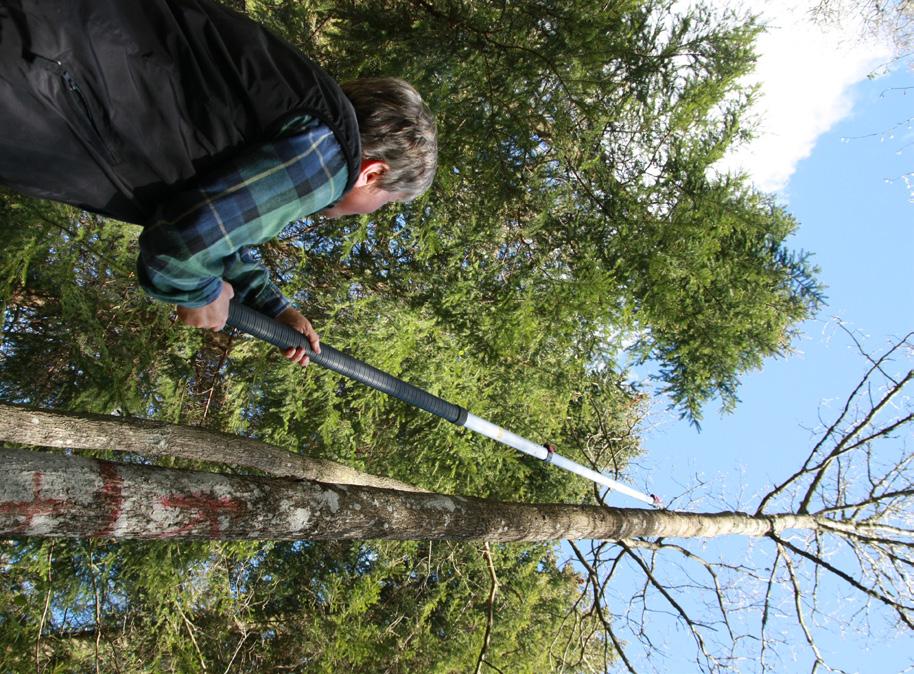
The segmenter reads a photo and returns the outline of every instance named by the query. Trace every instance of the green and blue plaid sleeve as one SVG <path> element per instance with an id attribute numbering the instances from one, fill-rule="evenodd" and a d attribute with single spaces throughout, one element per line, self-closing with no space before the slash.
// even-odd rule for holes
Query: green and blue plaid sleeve
<path id="1" fill-rule="evenodd" d="M 137 267 L 140 284 L 149 295 L 163 301 L 190 307 L 204 306 L 219 297 L 222 278 L 232 284 L 236 295 L 241 301 L 271 316 L 280 314 L 289 303 L 246 247 L 265 242 L 278 235 L 287 224 L 329 206 L 341 197 L 348 177 L 348 170 L 341 148 L 327 126 L 307 116 L 285 126 L 281 137 L 259 145 L 162 205 L 154 223 L 146 227 L 140 237 L 140 252 Z"/>

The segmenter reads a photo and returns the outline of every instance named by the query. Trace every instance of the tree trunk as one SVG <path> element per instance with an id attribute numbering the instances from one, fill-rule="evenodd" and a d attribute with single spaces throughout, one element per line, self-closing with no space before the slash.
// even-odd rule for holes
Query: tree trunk
<path id="1" fill-rule="evenodd" d="M 256 469 L 273 476 L 315 480 L 339 484 L 355 484 L 395 489 L 403 491 L 426 491 L 394 479 L 367 474 L 335 462 L 303 456 L 259 441 L 204 429 L 174 425 L 151 420 L 40 410 L 0 403 L 0 441 L 46 447 L 104 450 L 135 453 L 147 456 L 166 456 Z"/>
<path id="2" fill-rule="evenodd" d="M 83 537 L 190 540 L 195 539 L 435 539 L 505 541 L 548 541 L 560 539 L 624 539 L 637 536 L 710 537 L 731 534 L 760 536 L 790 528 L 817 528 L 817 520 L 810 516 L 752 516 L 742 513 L 681 513 L 664 511 L 548 504 L 531 505 L 349 485 L 333 485 L 288 479 L 233 476 L 100 461 L 88 458 L 14 449 L 0 449 L 0 536 Z"/>

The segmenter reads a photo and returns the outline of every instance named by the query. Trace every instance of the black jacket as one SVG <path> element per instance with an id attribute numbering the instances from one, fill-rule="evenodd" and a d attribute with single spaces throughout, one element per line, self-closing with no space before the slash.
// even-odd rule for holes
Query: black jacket
<path id="1" fill-rule="evenodd" d="M 350 186 L 357 176 L 360 159 L 358 127 L 352 105 L 332 78 L 285 42 L 248 19 L 210 0 L 0 0 L 0 181 L 22 192 L 66 202 L 126 221 L 141 223 L 154 211 L 156 203 L 229 156 L 270 137 L 289 117 L 305 113 L 319 118 L 331 127 L 349 163 Z"/>

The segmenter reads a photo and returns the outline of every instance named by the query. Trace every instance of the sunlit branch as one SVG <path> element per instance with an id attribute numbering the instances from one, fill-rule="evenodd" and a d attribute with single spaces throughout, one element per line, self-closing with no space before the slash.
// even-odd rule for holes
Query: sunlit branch
<path id="1" fill-rule="evenodd" d="M 707 626 L 693 620 L 662 583 L 658 581 L 651 570 L 639 556 L 624 541 L 620 541 L 620 545 L 630 558 L 634 560 L 644 573 L 647 581 L 652 586 L 663 596 L 689 628 L 689 629 L 707 662 L 713 662 L 714 658 L 709 653 L 699 628 Z"/>
<path id="2" fill-rule="evenodd" d="M 803 594 L 791 560 L 789 555 L 784 554 L 783 557 L 791 584 L 796 617 L 805 639 L 815 658 L 814 672 L 819 665 L 826 667 L 829 670 L 841 672 L 841 674 L 847 674 L 840 670 L 832 670 L 824 660 L 812 634 L 807 624 L 801 601 Z"/>
<path id="3" fill-rule="evenodd" d="M 892 608 L 903 622 L 910 628 L 914 629 L 914 621 L 907 615 L 907 611 L 913 611 L 914 607 L 904 605 L 864 585 L 845 572 L 822 559 L 794 545 L 775 534 L 771 534 L 773 540 L 810 561 L 817 566 L 833 574 L 864 594 Z"/>
<path id="4" fill-rule="evenodd" d="M 874 362 L 868 370 L 845 400 L 844 406 L 835 420 L 823 434 L 812 449 L 802 467 L 796 472 L 767 494 L 761 501 L 757 509 L 757 514 L 761 514 L 767 505 L 790 485 L 794 483 L 803 476 L 820 469 L 828 459 L 822 462 L 816 467 L 812 467 L 813 461 L 827 441 L 834 435 L 849 413 L 854 402 L 859 394 L 869 382 L 874 372 L 882 372 L 882 365 L 905 345 L 914 333 L 907 334 L 903 339 L 896 343 Z M 858 423 L 854 431 L 846 435 L 837 444 L 831 455 L 838 453 L 866 424 Z M 909 381 L 913 373 L 909 372 L 906 378 L 901 382 L 895 382 L 893 389 L 883 397 L 884 403 L 903 387 L 905 381 Z M 870 420 L 875 413 L 874 407 L 866 417 Z"/>
<path id="5" fill-rule="evenodd" d="M 628 657 L 622 644 L 613 630 L 611 621 L 606 618 L 602 606 L 602 594 L 603 590 L 599 582 L 599 575 L 596 569 L 590 563 L 574 541 L 568 541 L 571 547 L 579 561 L 588 573 L 588 583 L 593 589 L 593 602 L 596 614 L 610 639 L 616 652 L 622 660 L 630 674 L 638 674 Z"/>
<path id="6" fill-rule="evenodd" d="M 490 645 L 492 629 L 494 622 L 494 606 L 496 593 L 499 585 L 491 555 L 491 550 L 488 542 L 483 543 L 483 555 L 485 559 L 490 578 L 490 585 L 489 594 L 487 600 L 487 618 L 486 627 L 480 652 L 478 656 L 475 670 L 475 674 L 480 674 L 483 664 L 489 664 L 486 660 L 486 656 Z"/>
<path id="7" fill-rule="evenodd" d="M 870 410 L 860 422 L 856 424 L 852 430 L 841 439 L 829 455 L 815 467 L 807 472 L 815 472 L 815 476 L 802 499 L 798 510 L 801 514 L 807 512 L 811 501 L 829 466 L 836 458 L 877 437 L 882 437 L 888 434 L 893 430 L 914 418 L 914 413 L 884 428 L 879 430 L 856 443 L 850 443 L 850 440 L 868 426 L 872 420 L 914 377 L 914 370 L 910 370 L 905 377 L 888 391 L 876 405 L 872 406 Z"/>
<path id="8" fill-rule="evenodd" d="M 854 332 L 847 327 L 843 322 L 839 321 L 838 326 L 853 342 L 859 354 L 865 359 L 877 368 L 880 373 L 893 383 L 898 383 L 887 371 L 882 368 L 882 364 L 887 359 L 881 358 L 877 361 L 869 354 L 860 342 Z M 914 336 L 914 330 L 900 339 L 896 345 L 901 346 Z M 888 353 L 892 353 L 893 350 Z"/>
<path id="9" fill-rule="evenodd" d="M 625 540 L 626 544 L 641 549 L 649 549 L 654 551 L 671 550 L 677 552 L 687 559 L 693 561 L 702 566 L 711 578 L 718 608 L 731 640 L 735 642 L 736 638 L 729 620 L 729 615 L 724 604 L 724 593 L 713 565 L 703 558 L 684 547 L 676 544 L 637 540 Z"/>
<path id="10" fill-rule="evenodd" d="M 762 670 L 765 671 L 765 652 L 768 641 L 766 634 L 771 608 L 771 604 L 772 596 L 775 584 L 775 579 L 781 558 L 781 549 L 777 545 L 775 557 L 767 583 L 760 626 L 760 649 L 759 660 L 762 666 Z"/>

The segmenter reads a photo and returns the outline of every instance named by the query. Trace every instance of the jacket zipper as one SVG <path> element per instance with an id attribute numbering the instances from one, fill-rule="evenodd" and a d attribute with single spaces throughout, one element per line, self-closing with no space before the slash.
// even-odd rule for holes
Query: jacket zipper
<path id="1" fill-rule="evenodd" d="M 65 84 L 69 96 L 79 110 L 79 117 L 77 121 L 84 131 L 95 143 L 96 147 L 108 162 L 112 164 L 119 162 L 119 157 L 105 140 L 98 123 L 76 80 L 60 61 L 50 59 L 38 55 L 34 55 L 35 60 L 39 62 L 43 68 L 59 76 Z"/>

